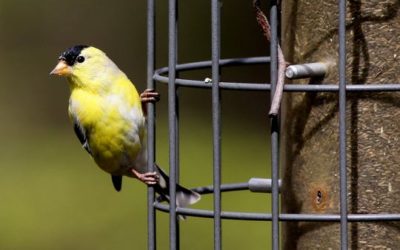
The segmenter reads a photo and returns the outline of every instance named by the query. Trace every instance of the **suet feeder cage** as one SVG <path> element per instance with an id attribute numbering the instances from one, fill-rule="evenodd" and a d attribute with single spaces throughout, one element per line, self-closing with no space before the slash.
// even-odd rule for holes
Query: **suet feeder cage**
<path id="1" fill-rule="evenodd" d="M 273 250 L 280 249 L 280 242 L 284 243 L 286 249 L 306 249 L 284 241 L 299 241 L 302 236 L 290 229 L 281 230 L 279 226 L 301 228 L 300 224 L 318 228 L 329 225 L 337 229 L 329 232 L 336 235 L 336 248 L 346 249 L 368 246 L 361 242 L 352 243 L 362 237 L 352 225 L 366 223 L 400 222 L 400 212 L 398 208 L 385 211 L 374 209 L 362 211 L 353 208 L 352 199 L 363 196 L 354 194 L 354 171 L 360 172 L 364 165 L 354 163 L 353 147 L 358 147 L 359 152 L 366 149 L 374 159 L 373 143 L 367 148 L 355 141 L 352 132 L 360 133 L 359 127 L 352 127 L 353 131 L 349 131 L 354 114 L 358 109 L 354 102 L 363 98 L 374 105 L 383 94 L 387 94 L 387 99 L 400 91 L 400 86 L 393 77 L 391 82 L 382 82 L 377 71 L 374 84 L 370 79 L 357 77 L 368 72 L 356 72 L 369 58 L 357 57 L 357 53 L 365 54 L 366 47 L 353 47 L 349 56 L 349 48 L 361 42 L 368 44 L 368 38 L 358 34 L 371 23 L 387 23 L 398 18 L 398 0 L 387 8 L 397 10 L 385 18 L 368 19 L 364 12 L 375 8 L 367 6 L 364 10 L 361 1 L 306 1 L 267 1 L 271 33 L 269 57 L 236 58 L 230 59 L 220 58 L 221 42 L 220 34 L 221 26 L 221 0 L 211 0 L 211 38 L 212 58 L 208 61 L 177 64 L 177 29 L 179 22 L 177 11 L 177 0 L 169 0 L 168 11 L 168 66 L 155 70 L 155 0 L 148 0 L 148 88 L 155 88 L 157 84 L 168 84 L 169 160 L 171 188 L 170 196 L 173 201 L 176 195 L 174 185 L 176 181 L 178 148 L 177 135 L 177 89 L 182 87 L 189 88 L 207 88 L 212 94 L 213 162 L 213 185 L 196 188 L 200 194 L 213 194 L 213 210 L 178 208 L 174 203 L 164 204 L 155 201 L 154 191 L 149 187 L 148 200 L 148 249 L 156 249 L 156 232 L 155 214 L 156 210 L 169 213 L 169 250 L 179 249 L 178 215 L 195 216 L 214 220 L 214 250 L 224 249 L 221 242 L 221 220 L 271 221 L 272 230 L 271 241 Z M 297 63 L 287 68 L 284 89 L 285 95 L 296 95 L 288 107 L 283 106 L 282 111 L 279 115 L 264 118 L 271 123 L 270 137 L 271 153 L 271 179 L 254 179 L 241 183 L 221 183 L 221 108 L 220 89 L 267 91 L 274 95 L 278 76 L 278 44 L 279 40 L 285 54 L 291 63 Z M 319 108 L 319 115 L 314 115 L 317 95 L 322 106 L 326 102 L 333 103 L 332 120 L 334 141 L 328 142 L 333 153 L 324 154 L 335 158 L 324 158 L 324 165 L 306 157 L 321 157 L 312 146 L 309 153 L 304 151 L 307 143 L 289 137 L 295 133 L 300 138 L 309 127 L 308 119 L 315 120 L 315 132 L 324 129 L 325 111 Z M 249 213 L 221 210 L 221 192 L 237 192 L 238 189 L 271 194 L 271 211 L 267 213 Z M 263 64 L 270 73 L 270 83 L 220 82 L 220 70 L 225 66 Z M 155 132 L 154 104 L 148 104 L 148 121 L 149 169 L 153 168 L 155 145 Z M 210 79 L 199 80 L 179 78 L 177 73 L 205 68 L 211 68 L 212 75 Z M 333 162 L 335 172 L 327 171 L 333 180 L 298 172 L 296 170 L 310 171 L 304 166 L 312 162 L 318 173 L 323 172 L 325 166 Z M 392 32 L 399 45 L 400 32 L 398 23 Z M 322 56 L 331 44 L 329 52 L 335 51 L 331 58 Z M 289 203 L 291 199 L 302 203 L 302 208 Z M 323 142 L 318 150 L 329 150 Z M 292 82 L 288 79 L 304 78 L 308 79 Z M 292 144 L 299 146 L 293 150 L 288 150 Z M 326 237 L 315 240 L 331 242 Z M 324 11 L 332 11 L 327 17 L 323 16 Z M 399 53 L 398 44 L 393 54 Z M 379 37 L 370 37 L 375 41 L 379 41 Z M 358 174 L 358 181 L 365 177 Z M 373 53 L 379 53 L 379 45 Z M 349 75 L 349 66 L 354 68 Z M 400 166 L 400 161 L 391 162 Z M 389 71 L 382 69 L 381 75 Z M 324 78 L 326 71 L 331 75 Z M 277 36 L 282 29 L 282 37 Z M 377 163 L 376 169 L 383 167 Z M 285 140 L 280 138 L 284 132 Z M 290 160 L 286 154 L 292 154 Z M 396 134 L 393 141 L 400 136 Z M 294 173 L 287 174 L 288 169 Z M 294 189 L 299 193 L 293 195 Z M 398 147 L 390 150 L 397 151 Z M 280 208 L 281 201 L 284 209 Z"/>

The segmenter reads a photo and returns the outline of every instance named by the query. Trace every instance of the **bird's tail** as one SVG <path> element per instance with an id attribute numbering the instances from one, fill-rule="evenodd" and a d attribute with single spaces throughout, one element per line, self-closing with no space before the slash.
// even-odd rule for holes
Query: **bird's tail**
<path id="1" fill-rule="evenodd" d="M 176 184 L 176 205 L 179 207 L 186 207 L 193 204 L 197 202 L 201 199 L 201 195 L 193 191 L 181 186 L 178 184 Z M 159 194 L 161 199 L 158 200 L 165 200 L 170 201 L 169 194 L 169 177 L 162 169 L 157 166 L 157 169 L 160 175 L 160 179 L 159 181 L 155 186 L 155 191 Z"/>

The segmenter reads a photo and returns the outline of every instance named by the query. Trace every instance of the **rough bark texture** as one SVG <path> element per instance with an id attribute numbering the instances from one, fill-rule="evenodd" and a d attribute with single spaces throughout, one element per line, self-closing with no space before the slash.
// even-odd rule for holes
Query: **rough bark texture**
<path id="1" fill-rule="evenodd" d="M 284 211 L 290 213 L 339 213 L 338 120 L 338 102 L 336 94 L 320 93 L 298 94 L 286 94 L 283 127 L 283 185 L 282 202 Z M 347 157 L 349 213 L 400 213 L 400 93 L 347 94 Z M 369 84 L 400 83 L 400 0 L 348 0 L 347 5 L 347 84 Z M 338 0 L 289 0 L 283 1 L 282 10 L 283 23 L 282 30 L 282 47 L 287 61 L 291 63 L 301 63 L 323 61 L 331 63 L 330 71 L 322 83 L 338 84 Z M 284 249 L 340 249 L 339 223 L 317 223 L 301 222 L 284 224 Z M 400 224 L 396 222 L 381 222 L 377 223 L 349 223 L 349 248 L 354 249 L 398 249 L 400 245 Z M 296 83 L 309 84 L 308 80 Z"/>

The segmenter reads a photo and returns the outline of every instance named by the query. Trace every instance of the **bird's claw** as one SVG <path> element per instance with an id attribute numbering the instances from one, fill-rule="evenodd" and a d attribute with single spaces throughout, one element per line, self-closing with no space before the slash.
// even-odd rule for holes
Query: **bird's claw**
<path id="1" fill-rule="evenodd" d="M 149 185 L 154 185 L 158 183 L 159 179 L 159 175 L 155 172 L 140 173 L 133 169 L 131 169 L 131 170 L 134 175 L 134 177 L 146 184 Z"/>
<path id="2" fill-rule="evenodd" d="M 140 98 L 142 103 L 154 102 L 158 102 L 160 99 L 160 94 L 153 89 L 146 89 L 140 94 Z"/>

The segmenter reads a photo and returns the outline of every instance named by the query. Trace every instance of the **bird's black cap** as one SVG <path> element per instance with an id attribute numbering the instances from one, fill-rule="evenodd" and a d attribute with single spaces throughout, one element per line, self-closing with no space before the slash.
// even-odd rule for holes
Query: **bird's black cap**
<path id="1" fill-rule="evenodd" d="M 88 47 L 90 47 L 86 45 L 77 45 L 68 49 L 64 52 L 63 52 L 59 58 L 59 60 L 63 60 L 70 66 L 74 65 L 75 62 L 77 57 L 78 57 L 82 50 Z"/>

